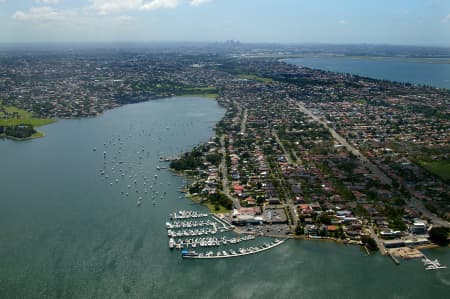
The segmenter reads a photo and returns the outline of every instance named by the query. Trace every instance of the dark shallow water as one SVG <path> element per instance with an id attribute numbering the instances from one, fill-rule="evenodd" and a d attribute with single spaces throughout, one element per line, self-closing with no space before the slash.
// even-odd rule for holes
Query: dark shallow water
<path id="1" fill-rule="evenodd" d="M 431 63 L 411 61 L 403 61 L 395 58 L 380 60 L 343 57 L 304 57 L 306 58 L 284 59 L 288 63 L 318 69 L 336 72 L 349 73 L 362 76 L 380 79 L 424 85 L 428 85 L 437 87 L 450 89 L 450 64 L 438 63 Z"/>
<path id="2" fill-rule="evenodd" d="M 126 106 L 110 111 L 99 117 L 79 120 L 63 120 L 43 128 L 47 136 L 41 139 L 19 142 L 0 140 L 0 187 L 0 298 L 297 298 L 441 298 L 447 296 L 450 289 L 450 271 L 425 271 L 420 261 L 407 261 L 396 267 L 388 258 L 377 255 L 367 257 L 358 247 L 348 247 L 320 241 L 289 241 L 277 248 L 257 255 L 221 260 L 182 260 L 178 252 L 167 249 L 167 238 L 164 223 L 171 211 L 183 209 L 204 209 L 181 197 L 177 190 L 183 185 L 182 179 L 165 170 L 156 171 L 159 155 L 175 155 L 211 138 L 213 125 L 223 116 L 224 111 L 215 101 L 198 98 L 173 98 Z M 449 249 L 439 249 L 428 252 L 431 257 L 440 259 L 443 264 L 450 265 Z M 155 206 L 142 191 L 150 186 L 158 193 Z M 107 169 L 108 180 L 99 174 L 99 169 Z M 125 177 L 121 177 L 117 168 L 129 170 Z M 139 195 L 143 197 L 142 207 L 135 206 Z M 149 179 L 144 187 L 143 175 Z M 128 198 L 120 192 L 129 193 Z"/>

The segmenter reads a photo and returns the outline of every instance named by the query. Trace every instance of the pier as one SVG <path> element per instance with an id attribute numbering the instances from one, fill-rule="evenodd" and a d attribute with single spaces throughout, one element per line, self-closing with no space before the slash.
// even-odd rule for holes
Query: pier
<path id="1" fill-rule="evenodd" d="M 182 257 L 184 258 L 199 259 L 212 259 L 227 258 L 236 257 L 254 254 L 262 252 L 271 249 L 280 245 L 284 243 L 287 239 L 282 239 L 284 240 L 277 240 L 270 244 L 266 247 L 252 247 L 245 249 L 243 249 L 237 250 L 241 252 L 237 253 L 238 252 L 228 254 L 225 250 L 225 254 L 220 253 L 220 251 L 215 255 L 211 252 L 205 254 L 205 253 L 185 252 L 182 253 Z"/>
<path id="2" fill-rule="evenodd" d="M 212 213 L 212 218 L 222 225 L 224 229 L 230 229 L 234 226 L 224 220 L 213 214 Z"/>
<path id="3" fill-rule="evenodd" d="M 234 238 L 227 238 L 223 237 L 219 238 L 215 237 L 209 237 L 190 239 L 180 239 L 176 240 L 172 237 L 169 241 L 169 248 L 173 248 L 180 249 L 191 247 L 191 248 L 202 247 L 215 247 L 223 245 L 232 244 L 237 244 L 242 242 L 252 240 L 256 237 L 252 235 L 246 235 L 246 236 Z"/>
<path id="4" fill-rule="evenodd" d="M 213 235 L 217 233 L 217 230 L 214 225 L 212 229 L 198 229 L 186 230 L 178 231 L 168 230 L 168 236 L 171 237 L 185 237 L 196 236 Z"/>
<path id="5" fill-rule="evenodd" d="M 432 260 L 424 255 L 423 256 L 422 262 L 423 262 L 425 266 L 425 270 L 431 270 L 446 269 L 447 267 L 448 266 L 442 265 L 441 265 L 439 261 L 437 259 L 433 260 Z"/>
<path id="6" fill-rule="evenodd" d="M 199 218 L 209 217 L 208 216 L 210 215 L 207 213 L 202 213 L 194 211 L 180 211 L 177 213 L 178 212 L 173 213 L 170 215 L 172 220 L 180 219 Z"/>
<path id="7" fill-rule="evenodd" d="M 187 228 L 192 228 L 208 226 L 214 226 L 217 224 L 212 221 L 208 220 L 206 221 L 182 221 L 166 222 L 166 228 L 168 229 Z"/>
<path id="8" fill-rule="evenodd" d="M 387 252 L 387 253 L 392 260 L 396 265 L 400 265 L 400 264 L 399 260 L 388 251 Z"/>

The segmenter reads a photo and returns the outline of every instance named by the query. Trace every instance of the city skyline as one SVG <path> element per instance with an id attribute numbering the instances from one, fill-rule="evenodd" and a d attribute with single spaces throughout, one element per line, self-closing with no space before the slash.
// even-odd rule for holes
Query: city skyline
<path id="1" fill-rule="evenodd" d="M 34 0 L 22 1 L 0 0 L 0 26 L 5 29 L 0 32 L 0 43 L 27 42 L 161 42 L 174 41 L 197 42 L 210 42 L 228 40 L 238 40 L 244 42 L 302 43 L 362 43 L 446 46 L 450 44 L 450 3 L 438 0 L 390 1 L 365 2 L 352 0 L 346 1 L 278 1 L 194 0 L 87 0 L 83 1 L 61 0 Z"/>

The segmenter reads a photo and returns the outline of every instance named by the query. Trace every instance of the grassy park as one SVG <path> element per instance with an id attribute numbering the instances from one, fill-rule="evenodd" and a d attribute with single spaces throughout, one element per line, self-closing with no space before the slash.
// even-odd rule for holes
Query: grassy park
<path id="1" fill-rule="evenodd" d="M 33 128 L 49 124 L 54 122 L 55 120 L 51 119 L 34 117 L 32 113 L 12 106 L 8 106 L 4 105 L 2 101 L 0 101 L 0 126 L 5 127 L 12 127 L 22 125 L 31 125 Z M 34 132 L 29 138 L 36 138 L 44 136 L 43 132 Z"/>
<path id="2" fill-rule="evenodd" d="M 450 160 L 440 160 L 436 161 L 424 161 L 420 162 L 421 165 L 430 172 L 438 176 L 444 180 L 449 181 L 450 179 Z"/>

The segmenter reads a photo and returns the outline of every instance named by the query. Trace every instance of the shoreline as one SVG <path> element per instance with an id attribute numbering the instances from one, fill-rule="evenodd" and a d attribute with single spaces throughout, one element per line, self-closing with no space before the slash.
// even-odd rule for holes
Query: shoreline
<path id="1" fill-rule="evenodd" d="M 300 56 L 293 56 L 276 58 L 277 60 L 287 64 L 310 69 L 317 71 L 322 71 L 334 73 L 341 73 L 336 70 L 329 70 L 324 67 L 315 66 L 311 67 L 302 64 L 300 65 L 289 60 L 304 59 L 333 59 L 337 60 L 341 59 L 345 59 L 357 61 L 380 62 L 401 62 L 414 64 L 437 65 L 443 66 L 450 65 L 450 58 L 445 59 L 445 62 L 439 62 L 427 61 L 426 58 L 410 58 L 404 57 L 403 59 L 394 57 L 362 56 L 329 55 L 304 55 Z M 434 83 L 414 82 L 410 80 L 404 81 L 416 87 L 424 88 L 424 87 L 435 90 L 450 90 L 450 86 L 445 85 L 441 86 Z M 354 75 L 352 76 L 378 81 L 387 81 L 394 84 L 404 84 L 398 79 L 393 79 L 378 77 L 373 75 L 364 75 L 353 71 L 351 72 L 344 72 Z M 428 58 L 430 60 L 434 58 Z"/>
<path id="2" fill-rule="evenodd" d="M 4 133 L 0 134 L 0 138 L 4 138 L 9 139 L 15 141 L 22 141 L 35 139 L 44 137 L 46 136 L 44 132 L 36 130 L 37 128 L 52 124 L 58 122 L 58 119 L 49 119 L 41 118 L 39 119 L 35 119 L 35 121 L 28 121 L 24 118 L 23 122 L 19 121 L 21 119 L 14 119 L 15 125 L 23 124 L 26 125 L 32 125 L 34 130 L 36 131 L 35 133 L 28 137 L 22 138 L 9 135 L 8 135 Z M 36 125 L 33 123 L 38 120 L 42 122 L 43 123 Z M 1 126 L 8 127 L 12 125 L 8 125 L 4 124 Z"/>
<path id="3" fill-rule="evenodd" d="M 30 136 L 25 138 L 21 138 L 4 134 L 0 134 L 0 138 L 2 138 L 9 139 L 15 141 L 23 141 L 35 139 L 41 138 L 46 136 L 45 133 L 38 131 L 36 133 Z"/>
<path id="4" fill-rule="evenodd" d="M 157 98 L 148 99 L 144 101 L 133 103 L 118 103 L 118 106 L 107 109 L 95 115 L 89 115 L 77 117 L 66 117 L 61 119 L 75 119 L 79 120 L 81 119 L 94 118 L 103 115 L 103 114 L 118 108 L 124 107 L 131 104 L 138 104 L 152 101 L 157 100 L 161 100 L 170 98 L 183 97 L 195 97 L 202 98 L 210 100 L 217 100 L 218 94 L 216 93 L 212 93 L 208 94 L 186 94 L 165 96 L 161 96 Z M 35 139 L 45 137 L 45 133 L 36 130 L 36 133 L 29 137 L 24 138 L 20 138 L 4 134 L 0 134 L 0 138 L 6 138 L 15 141 L 22 141 Z M 40 125 L 35 125 L 31 122 L 24 120 L 22 124 L 32 124 L 33 128 L 37 128 L 58 122 L 59 118 L 45 119 L 47 118 L 38 118 L 41 120 L 45 120 L 45 123 Z"/>

